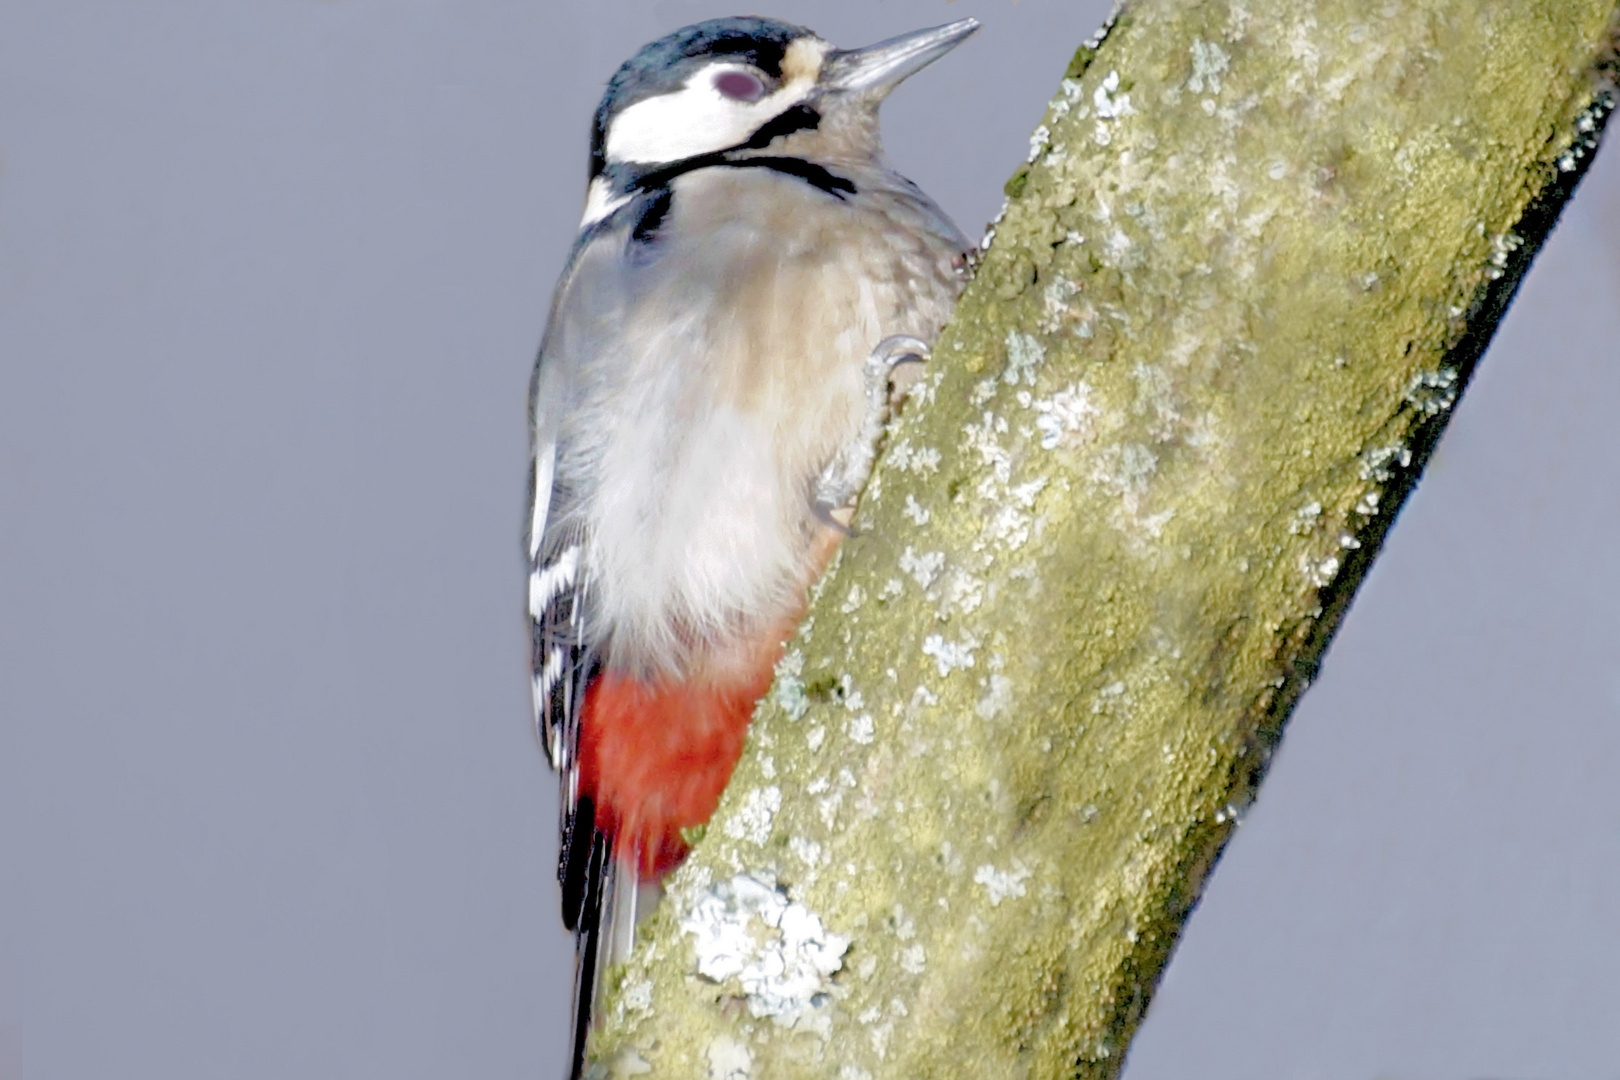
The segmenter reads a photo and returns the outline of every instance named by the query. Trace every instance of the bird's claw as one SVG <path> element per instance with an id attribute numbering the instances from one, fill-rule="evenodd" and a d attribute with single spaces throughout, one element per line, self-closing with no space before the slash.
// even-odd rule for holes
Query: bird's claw
<path id="1" fill-rule="evenodd" d="M 894 410 L 921 377 L 923 364 L 930 356 L 929 345 L 914 336 L 901 334 L 885 338 L 871 351 L 864 364 L 865 397 L 866 409 L 860 433 L 836 454 L 819 476 L 815 486 L 814 505 L 816 516 L 829 526 L 850 536 L 854 502 L 869 476 L 885 427 Z"/>
<path id="2" fill-rule="evenodd" d="M 879 433 L 893 410 L 921 377 L 923 364 L 931 357 L 929 346 L 918 338 L 908 335 L 893 335 L 882 340 L 866 360 L 866 384 L 868 411 L 862 434 L 873 428 L 874 412 L 878 415 L 875 426 Z"/>

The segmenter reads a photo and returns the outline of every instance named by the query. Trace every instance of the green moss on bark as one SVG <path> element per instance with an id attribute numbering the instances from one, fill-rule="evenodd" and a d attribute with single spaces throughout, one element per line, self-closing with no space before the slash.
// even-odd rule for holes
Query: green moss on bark
<path id="1" fill-rule="evenodd" d="M 748 751 L 710 830 L 677 876 L 630 965 L 613 974 L 606 1026 L 592 1046 L 599 1068 L 654 1077 L 905 1078 L 1112 1076 L 1205 876 L 1259 780 L 1275 740 L 1534 251 L 1596 144 L 1616 7 L 1613 0 L 1318 2 L 1191 3 L 1137 2 L 1103 42 L 1078 52 L 1038 134 L 1036 158 L 1009 183 L 1010 205 L 922 385 L 891 434 L 856 525 L 755 722 Z M 734 916 L 758 944 L 766 982 L 699 977 L 691 932 L 739 874 L 774 885 L 817 922 L 810 942 L 831 970 L 801 967 L 781 928 Z"/>

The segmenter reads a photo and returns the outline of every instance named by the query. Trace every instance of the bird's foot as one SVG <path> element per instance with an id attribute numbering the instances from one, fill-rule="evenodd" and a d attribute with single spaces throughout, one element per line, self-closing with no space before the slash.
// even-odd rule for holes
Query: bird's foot
<path id="1" fill-rule="evenodd" d="M 926 343 L 911 335 L 892 335 L 879 343 L 864 363 L 865 400 L 866 410 L 860 432 L 837 453 L 818 477 L 814 491 L 815 515 L 826 524 L 846 534 L 851 532 L 855 500 L 870 474 L 885 426 L 900 403 L 922 375 L 930 350 Z"/>

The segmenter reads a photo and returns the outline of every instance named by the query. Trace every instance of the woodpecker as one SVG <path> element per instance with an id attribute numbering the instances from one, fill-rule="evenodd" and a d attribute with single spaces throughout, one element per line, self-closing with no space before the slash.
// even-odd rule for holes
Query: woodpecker
<path id="1" fill-rule="evenodd" d="M 648 44 L 614 74 L 594 118 L 585 215 L 554 297 L 531 386 L 532 500 L 527 543 L 536 731 L 562 783 L 561 891 L 564 922 L 577 939 L 571 1076 L 580 1077 L 598 972 L 629 951 L 638 894 L 686 855 L 683 831 L 708 821 L 740 755 L 749 721 L 818 578 L 844 534 L 892 402 L 891 368 L 923 357 L 964 285 L 969 244 L 943 211 L 885 160 L 880 139 L 878 105 L 897 84 L 953 48 L 979 27 L 972 18 L 842 51 L 805 28 L 767 18 L 737 17 L 700 22 Z"/>

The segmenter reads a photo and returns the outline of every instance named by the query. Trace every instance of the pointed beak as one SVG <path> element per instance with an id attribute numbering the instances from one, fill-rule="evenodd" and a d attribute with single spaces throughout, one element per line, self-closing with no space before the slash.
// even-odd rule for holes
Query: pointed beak
<path id="1" fill-rule="evenodd" d="M 829 90 L 859 93 L 872 92 L 882 97 L 906 78 L 942 56 L 979 29 L 980 23 L 976 19 L 968 18 L 956 22 L 899 36 L 861 49 L 835 51 L 828 56 L 823 69 L 822 85 Z"/>

